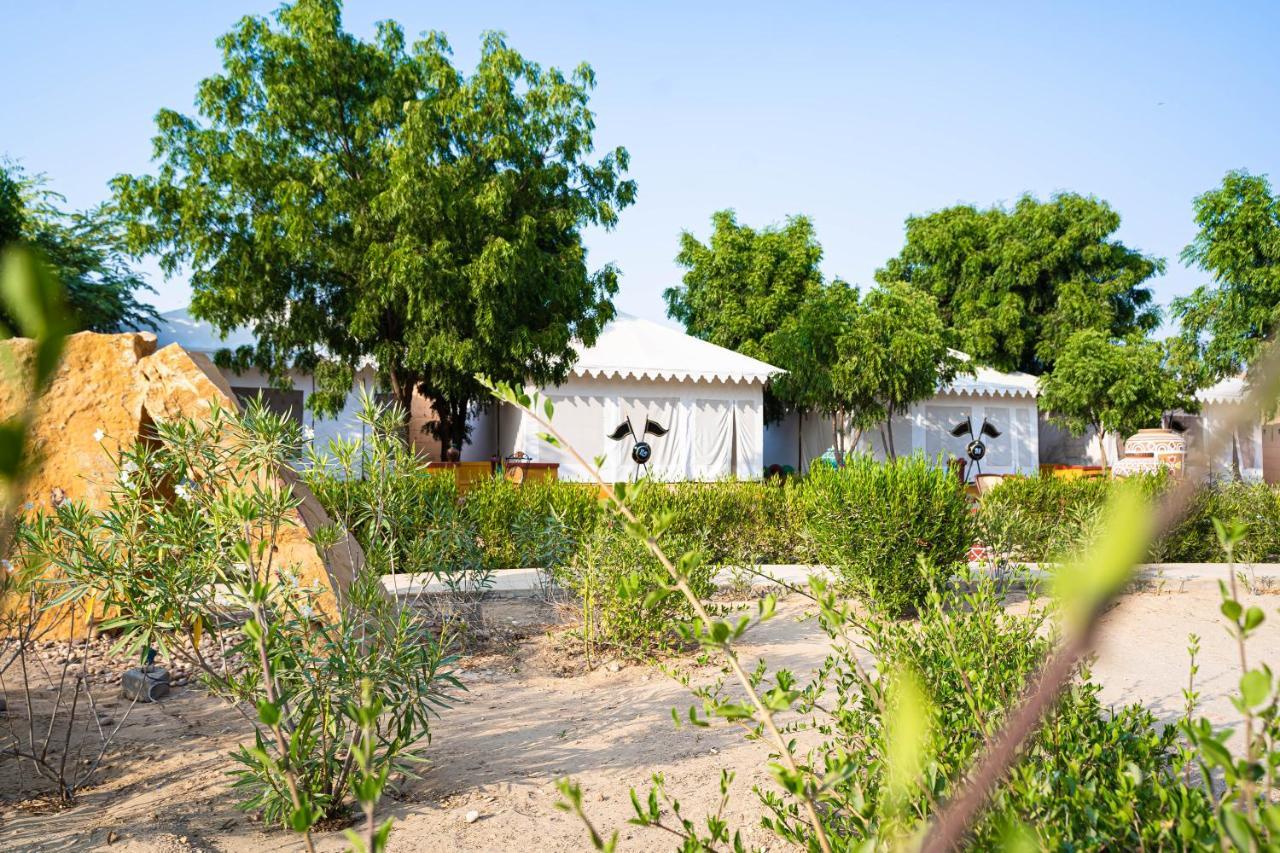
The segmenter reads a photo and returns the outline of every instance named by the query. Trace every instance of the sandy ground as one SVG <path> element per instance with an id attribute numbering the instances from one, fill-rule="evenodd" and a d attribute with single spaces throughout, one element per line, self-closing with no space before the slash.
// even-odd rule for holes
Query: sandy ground
<path id="1" fill-rule="evenodd" d="M 670 837 L 624 824 L 631 811 L 627 791 L 659 771 L 688 816 L 698 816 L 715 807 L 721 766 L 737 772 L 726 817 L 750 845 L 782 847 L 757 827 L 759 814 L 751 786 L 772 784 L 758 769 L 764 749 L 742 740 L 736 730 L 675 728 L 669 710 L 691 704 L 686 689 L 658 670 L 644 667 L 604 668 L 566 678 L 547 638 L 527 640 L 511 655 L 465 660 L 466 699 L 437 722 L 430 757 L 433 765 L 384 810 L 396 819 L 391 849 L 405 851 L 490 851 L 584 849 L 586 839 L 578 820 L 555 809 L 555 779 L 570 775 L 583 786 L 587 811 L 599 828 L 620 829 L 623 850 L 670 850 Z M 297 850 L 301 845 L 287 833 L 267 830 L 234 808 L 235 797 L 227 785 L 228 754 L 244 735 L 244 728 L 221 704 L 193 688 L 184 688 L 160 705 L 136 708 L 100 784 L 84 792 L 76 806 L 60 813 L 0 803 L 0 850 Z M 1227 697 L 1238 679 L 1236 648 L 1222 626 L 1217 589 L 1201 583 L 1185 589 L 1127 595 L 1108 615 L 1093 670 L 1108 703 L 1144 702 L 1167 721 L 1181 714 L 1188 632 L 1200 633 L 1202 710 L 1220 724 L 1236 719 Z M 802 603 L 793 599 L 782 604 L 779 617 L 751 634 L 746 656 L 765 656 L 772 665 L 807 670 L 824 655 L 823 635 L 804 616 Z M 1280 664 L 1280 598 L 1267 594 L 1250 600 L 1264 607 L 1269 618 L 1251 648 L 1274 665 Z M 342 850 L 344 837 L 334 832 L 317 836 L 320 850 Z M 480 818 L 469 824 L 464 817 L 474 809 Z"/>

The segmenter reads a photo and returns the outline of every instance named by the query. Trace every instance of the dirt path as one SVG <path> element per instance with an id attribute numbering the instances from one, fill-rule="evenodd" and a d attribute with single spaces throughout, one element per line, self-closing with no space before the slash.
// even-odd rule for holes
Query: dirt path
<path id="1" fill-rule="evenodd" d="M 686 689 L 653 668 L 633 667 L 562 678 L 547 663 L 544 641 L 531 641 L 514 658 L 470 660 L 466 702 L 445 713 L 435 726 L 430 768 L 386 809 L 396 820 L 391 849 L 403 851 L 582 850 L 586 838 L 578 820 L 555 809 L 555 779 L 570 775 L 583 785 L 587 810 L 600 828 L 619 828 L 625 850 L 670 850 L 668 837 L 627 825 L 630 786 L 646 788 L 651 774 L 659 771 L 689 817 L 698 817 L 716 806 L 720 767 L 737 772 L 727 817 L 750 845 L 781 847 L 758 828 L 759 812 L 751 786 L 772 784 L 758 768 L 764 750 L 727 728 L 699 729 L 673 726 L 670 710 L 691 704 Z M 85 794 L 77 807 L 59 814 L 37 814 L 8 807 L 0 811 L 0 849 L 223 850 L 295 850 L 299 845 L 286 833 L 268 832 L 234 809 L 225 774 L 243 731 L 216 701 L 186 689 L 160 707 L 138 709 L 123 743 L 131 758 L 117 758 L 104 783 Z M 1235 648 L 1222 627 L 1216 590 L 1201 585 L 1181 592 L 1129 595 L 1108 616 L 1094 671 L 1108 703 L 1144 702 L 1166 721 L 1179 716 L 1187 673 L 1186 634 L 1201 634 L 1201 686 L 1205 712 L 1222 724 L 1235 719 L 1227 695 L 1238 679 Z M 811 622 L 797 619 L 804 609 L 795 601 L 782 604 L 780 617 L 762 627 L 743 652 L 803 671 L 814 665 L 824 654 L 823 636 Z M 1280 597 L 1257 597 L 1270 618 L 1252 647 L 1255 654 L 1280 664 Z M 320 850 L 343 849 L 340 832 L 319 837 Z M 464 817 L 474 809 L 480 818 L 469 824 Z"/>

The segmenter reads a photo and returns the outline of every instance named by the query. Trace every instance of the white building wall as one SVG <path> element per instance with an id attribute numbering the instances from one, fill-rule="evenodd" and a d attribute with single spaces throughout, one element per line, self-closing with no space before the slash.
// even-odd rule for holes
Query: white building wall
<path id="1" fill-rule="evenodd" d="M 303 396 L 302 422 L 314 430 L 315 435 L 313 442 L 317 449 L 323 450 L 331 439 L 339 438 L 352 439 L 364 437 L 365 425 L 359 420 L 361 388 L 371 396 L 377 393 L 377 381 L 372 369 L 366 368 L 357 372 L 354 385 L 341 410 L 335 417 L 318 417 L 306 407 L 309 396 L 315 391 L 314 378 L 309 374 L 289 371 L 294 390 L 301 391 Z M 256 368 L 239 373 L 223 369 L 224 376 L 234 389 L 256 388 L 267 389 L 272 388 L 270 380 Z"/>

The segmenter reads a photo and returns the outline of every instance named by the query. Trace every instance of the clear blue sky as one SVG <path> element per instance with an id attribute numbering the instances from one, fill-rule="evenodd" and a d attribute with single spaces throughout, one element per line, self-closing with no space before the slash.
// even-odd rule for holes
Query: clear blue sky
<path id="1" fill-rule="evenodd" d="M 1176 256 L 1193 235 L 1190 201 L 1234 167 L 1269 174 L 1279 182 L 1280 3 L 953 3 L 923 4 L 427 2 L 364 0 L 346 5 L 347 29 L 368 37 L 374 21 L 393 17 L 412 35 L 431 28 L 446 32 L 464 69 L 473 66 L 482 30 L 503 29 L 514 47 L 547 66 L 591 62 L 597 73 L 598 146 L 629 148 L 640 198 L 613 233 L 590 233 L 591 263 L 616 262 L 623 272 L 620 309 L 657 320 L 665 316 L 660 292 L 680 279 L 673 260 L 682 228 L 705 237 L 711 212 L 731 206 L 747 224 L 762 225 L 799 212 L 813 217 L 825 252 L 824 271 L 866 285 L 877 267 L 901 248 L 904 217 L 965 201 L 985 205 L 1064 190 L 1092 193 L 1110 202 L 1123 216 L 1122 240 L 1169 261 L 1169 272 L 1155 284 L 1161 303 L 1201 283 L 1201 273 L 1183 268 Z M 0 61 L 0 151 L 47 175 L 74 207 L 102 201 L 108 179 L 119 172 L 148 170 L 154 113 L 163 105 L 191 113 L 196 82 L 220 69 L 214 41 L 240 14 L 272 11 L 278 4 L 239 0 L 213 2 L 56 2 L 11 4 L 2 14 L 7 33 Z M 159 294 L 152 300 L 163 310 L 186 304 L 186 282 L 164 282 L 149 264 Z"/>

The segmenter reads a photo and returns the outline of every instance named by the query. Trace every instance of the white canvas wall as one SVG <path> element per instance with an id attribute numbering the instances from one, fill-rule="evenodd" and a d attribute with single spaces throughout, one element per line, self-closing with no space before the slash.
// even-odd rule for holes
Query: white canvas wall
<path id="1" fill-rule="evenodd" d="M 589 459 L 601 454 L 606 458 L 602 471 L 606 479 L 620 481 L 635 478 L 638 468 L 630 458 L 631 440 L 613 441 L 606 436 L 629 416 L 638 438 L 648 417 L 669 430 L 666 435 L 646 437 L 653 450 L 649 475 L 663 480 L 707 480 L 728 477 L 759 478 L 763 471 L 763 400 L 761 383 L 612 379 L 576 377 L 543 393 L 556 404 L 552 423 Z M 518 411 L 504 406 L 499 431 L 503 457 L 521 450 L 535 461 L 558 462 L 560 479 L 585 480 L 590 474 L 564 451 L 538 438 L 538 425 Z"/>
<path id="2" fill-rule="evenodd" d="M 302 392 L 304 401 L 303 422 L 315 431 L 314 445 L 322 451 L 333 438 L 362 438 L 365 428 L 358 418 L 360 410 L 360 388 L 365 389 L 371 396 L 377 392 L 376 379 L 371 369 L 365 369 L 358 372 L 351 392 L 347 397 L 342 410 L 334 417 L 318 417 L 304 406 L 314 389 L 314 378 L 309 374 L 290 371 L 294 389 Z M 234 389 L 259 388 L 266 389 L 272 387 L 268 378 L 255 368 L 241 373 L 224 370 L 224 376 Z"/>
<path id="3" fill-rule="evenodd" d="M 1029 398 L 946 393 L 913 406 L 905 415 L 897 416 L 892 421 L 893 445 L 899 456 L 921 451 L 930 457 L 942 453 L 963 458 L 968 437 L 957 439 L 948 434 L 951 427 L 971 415 L 976 431 L 985 416 L 1002 432 L 1002 437 L 987 441 L 988 455 L 981 468 L 986 473 L 1035 473 L 1039 464 L 1039 440 L 1035 399 Z M 800 416 L 792 414 L 780 422 L 766 427 L 766 465 L 779 464 L 806 470 L 809 464 L 833 446 L 834 439 L 831 419 L 813 414 Z M 864 432 L 857 448 L 882 459 L 886 457 L 886 440 L 880 427 Z"/>
<path id="4" fill-rule="evenodd" d="M 1233 461 L 1233 438 L 1227 431 L 1227 425 L 1233 414 L 1234 404 L 1213 404 L 1205 403 L 1199 415 L 1178 415 L 1177 419 L 1186 429 L 1184 434 L 1188 445 L 1188 469 L 1195 476 L 1228 477 L 1232 475 Z M 1249 428 L 1236 430 L 1234 446 L 1242 478 L 1249 481 L 1263 481 L 1263 428 L 1260 423 Z M 1212 441 L 1220 444 L 1218 451 L 1212 458 L 1206 460 L 1204 455 Z"/>

